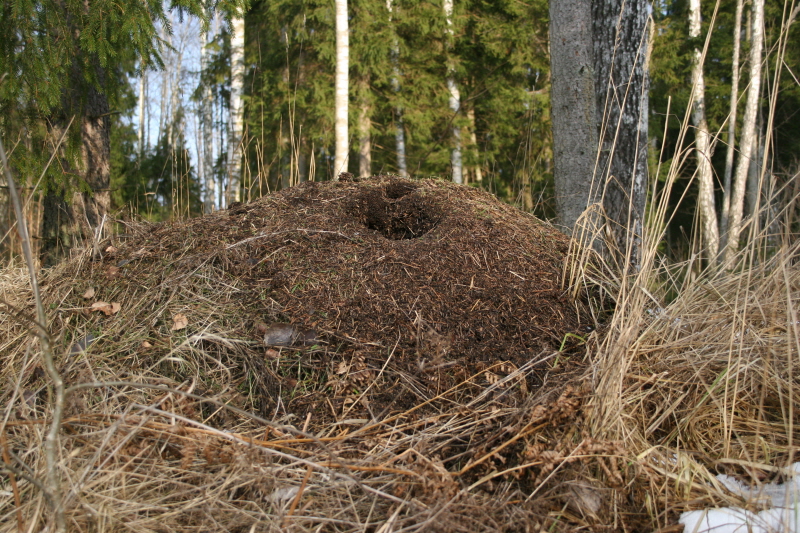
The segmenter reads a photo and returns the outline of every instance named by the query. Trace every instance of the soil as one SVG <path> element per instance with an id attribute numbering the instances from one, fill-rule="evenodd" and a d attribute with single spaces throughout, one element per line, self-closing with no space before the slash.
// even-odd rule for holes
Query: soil
<path id="1" fill-rule="evenodd" d="M 80 384 L 64 408 L 65 456 L 87 458 L 113 440 L 120 463 L 140 462 L 153 484 L 168 487 L 176 466 L 199 488 L 253 476 L 251 489 L 175 498 L 172 527 L 190 523 L 195 504 L 206 507 L 196 522 L 249 523 L 248 506 L 283 489 L 276 476 L 325 488 L 331 499 L 311 498 L 304 516 L 323 520 L 349 501 L 351 485 L 324 481 L 332 467 L 388 493 L 361 492 L 358 515 L 389 521 L 395 501 L 412 502 L 402 519 L 431 531 L 568 530 L 577 524 L 600 524 L 604 532 L 617 518 L 595 501 L 609 501 L 633 476 L 620 443 L 591 440 L 586 421 L 591 409 L 585 375 L 587 323 L 581 319 L 582 302 L 571 301 L 561 282 L 570 241 L 557 229 L 479 190 L 442 181 L 379 176 L 362 181 L 346 176 L 341 181 L 305 184 L 195 219 L 158 224 L 124 221 L 125 233 L 48 272 L 42 284 L 60 370 L 68 387 Z M 47 404 L 45 373 L 39 367 L 25 372 L 20 419 Z M 15 427 L 19 450 L 31 439 L 24 420 Z M 108 487 L 91 498 L 128 486 L 110 478 Z M 631 504 L 630 526 L 643 518 L 640 506 Z M 15 353 L 22 354 L 28 334 L 18 333 Z M 126 503 L 148 509 L 150 504 L 133 497 Z M 294 456 L 309 459 L 298 472 Z M 480 509 L 473 523 L 462 519 Z"/>
<path id="2" fill-rule="evenodd" d="M 581 325 L 576 309 L 562 290 L 561 275 L 569 240 L 552 226 L 501 202 L 486 192 L 437 180 L 409 180 L 391 176 L 377 176 L 371 179 L 318 183 L 305 183 L 247 204 L 236 203 L 227 210 L 187 221 L 151 226 L 136 226 L 102 261 L 119 269 L 115 274 L 135 281 L 161 268 L 165 282 L 175 291 L 202 265 L 214 265 L 242 284 L 237 307 L 249 310 L 234 335 L 263 343 L 265 330 L 292 326 L 317 343 L 310 346 L 263 346 L 264 360 L 305 369 L 300 375 L 282 370 L 280 365 L 260 365 L 261 401 L 262 412 L 275 408 L 275 394 L 295 388 L 310 373 L 324 374 L 328 391 L 339 400 L 366 387 L 381 374 L 384 384 L 371 399 L 374 409 L 384 412 L 407 408 L 492 367 L 497 380 L 543 355 L 558 350 L 568 333 L 579 333 Z M 319 395 L 293 392 L 283 408 L 299 414 L 320 400 Z M 523 389 L 531 390 L 541 384 L 542 367 L 530 370 Z"/>

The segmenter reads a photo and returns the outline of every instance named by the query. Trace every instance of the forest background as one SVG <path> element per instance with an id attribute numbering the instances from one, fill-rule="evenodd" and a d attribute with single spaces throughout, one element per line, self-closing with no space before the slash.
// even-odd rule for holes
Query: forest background
<path id="1" fill-rule="evenodd" d="M 222 3 L 208 25 L 200 21 L 195 2 L 166 13 L 159 1 L 146 4 L 158 14 L 156 45 L 151 54 L 117 42 L 97 52 L 111 59 L 92 82 L 107 96 L 110 133 L 110 208 L 118 216 L 138 215 L 154 221 L 223 209 L 234 199 L 246 201 L 306 180 L 325 180 L 334 177 L 334 141 L 335 12 L 333 2 L 313 0 L 253 0 L 244 16 L 244 83 L 232 89 L 236 26 L 225 21 L 236 7 Z M 555 219 L 547 1 L 457 1 L 449 18 L 440 4 L 414 0 L 350 0 L 348 8 L 350 21 L 350 172 L 355 174 L 392 173 L 453 179 L 453 147 L 461 147 L 463 183 L 483 188 L 542 218 Z M 661 250 L 676 260 L 690 256 L 696 225 L 696 160 L 682 134 L 691 92 L 693 50 L 704 46 L 710 20 L 714 24 L 704 62 L 706 116 L 711 133 L 716 203 L 721 206 L 732 82 L 735 1 L 703 2 L 701 37 L 689 38 L 689 1 L 654 1 L 650 57 L 649 167 L 651 180 L 666 181 L 673 159 L 681 159 L 677 179 L 670 192 L 671 213 Z M 67 120 L 55 118 L 64 95 L 48 95 L 44 66 L 34 61 L 13 66 L 27 69 L 27 75 L 0 82 L 0 128 L 20 179 L 27 182 L 28 216 L 34 234 L 42 242 L 42 213 L 48 210 L 47 195 L 66 196 L 87 186 L 68 161 L 78 161 L 80 140 L 75 127 L 60 148 L 59 164 L 47 166 Z M 782 64 L 765 63 L 746 211 L 752 213 L 759 186 L 795 198 L 800 148 L 800 33 L 790 25 Z M 781 0 L 765 2 L 765 57 L 778 45 L 788 12 L 798 11 Z M 242 92 L 243 107 L 241 139 L 242 168 L 239 188 L 231 178 L 235 112 L 231 114 L 232 93 Z M 0 192 L 2 251 L 6 260 L 20 251 L 12 238 L 14 216 L 4 187 Z M 747 1 L 741 30 L 740 109 L 744 104 L 752 23 Z M 453 112 L 451 78 L 460 92 L 460 105 Z M 7 4 L 4 23 L 14 22 Z M 763 164 L 768 178 L 758 185 Z M 5 52 L 19 44 L 8 38 Z"/>

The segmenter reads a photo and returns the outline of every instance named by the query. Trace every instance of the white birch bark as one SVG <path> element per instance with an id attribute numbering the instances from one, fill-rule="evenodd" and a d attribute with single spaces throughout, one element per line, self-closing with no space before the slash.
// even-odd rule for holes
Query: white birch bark
<path id="1" fill-rule="evenodd" d="M 160 142 L 166 133 L 165 127 L 169 127 L 166 121 L 168 113 L 168 99 L 170 80 L 170 60 L 171 54 L 167 53 L 164 57 L 165 63 L 165 69 L 162 71 L 160 109 L 159 120 L 158 141 Z M 166 40 L 169 45 L 168 51 L 172 48 L 172 36 L 162 28 L 162 37 Z"/>
<path id="2" fill-rule="evenodd" d="M 403 109 L 400 105 L 394 109 L 395 119 L 395 137 L 398 174 L 404 178 L 408 177 L 406 158 L 405 140 L 405 136 L 403 116 Z M 391 86 L 396 95 L 400 93 L 400 85 L 399 81 L 400 75 L 398 61 L 399 63 L 399 46 L 396 34 L 393 34 L 393 39 L 391 53 L 392 69 Z M 386 4 L 389 15 L 389 23 L 392 24 L 392 10 L 393 12 L 392 0 L 387 0 Z"/>
<path id="3" fill-rule="evenodd" d="M 728 220 L 730 213 L 731 187 L 736 140 L 735 136 L 738 106 L 739 90 L 740 58 L 743 0 L 737 0 L 735 10 L 732 61 L 731 97 L 728 121 L 728 141 L 723 182 L 723 194 L 722 211 L 720 222 L 721 246 L 725 248 L 727 241 Z"/>
<path id="4" fill-rule="evenodd" d="M 138 131 L 138 157 L 141 163 L 141 160 L 145 151 L 145 128 L 146 88 L 146 82 L 147 78 L 146 69 L 142 64 L 139 82 L 139 105 L 138 114 L 139 118 Z"/>
<path id="5" fill-rule="evenodd" d="M 335 0 L 336 26 L 336 60 L 335 83 L 335 135 L 334 180 L 338 179 L 339 173 L 348 171 L 349 147 L 348 131 L 349 77 L 349 32 L 348 23 L 347 0 Z"/>
<path id="6" fill-rule="evenodd" d="M 761 60 L 763 45 L 763 30 L 764 0 L 753 0 L 752 7 L 752 38 L 749 59 L 750 66 L 748 91 L 744 114 L 740 146 L 740 153 L 733 182 L 733 192 L 731 200 L 730 213 L 728 226 L 729 232 L 724 259 L 726 266 L 731 267 L 738 250 L 742 223 L 747 176 L 753 151 L 761 77 Z"/>
<path id="7" fill-rule="evenodd" d="M 458 184 L 463 184 L 463 173 L 461 146 L 461 132 L 460 128 L 456 123 L 456 118 L 460 108 L 460 92 L 455 80 L 455 70 L 452 60 L 448 58 L 447 75 L 447 86 L 449 94 L 449 106 L 454 115 L 452 131 L 453 137 L 453 145 L 451 153 L 452 181 Z M 453 11 L 453 0 L 444 0 L 444 7 L 447 29 L 446 28 L 447 48 L 451 49 L 454 34 L 453 29 L 452 17 Z"/>
<path id="8" fill-rule="evenodd" d="M 175 130 L 178 126 L 179 117 L 178 113 L 181 105 L 181 74 L 183 54 L 183 39 L 179 38 L 178 46 L 173 53 L 174 62 L 172 67 L 171 96 L 170 110 L 168 128 L 168 141 L 174 155 L 178 136 Z"/>
<path id="9" fill-rule="evenodd" d="M 692 121 L 695 127 L 695 153 L 697 160 L 698 196 L 697 200 L 700 217 L 702 240 L 710 262 L 715 262 L 719 251 L 719 235 L 714 198 L 713 169 L 711 164 L 710 139 L 705 111 L 705 91 L 703 65 L 704 53 L 696 47 L 693 52 L 692 69 Z M 699 38 L 701 30 L 701 21 L 700 0 L 689 0 L 689 34 L 691 38 Z"/>
<path id="10" fill-rule="evenodd" d="M 232 29 L 231 40 L 231 83 L 228 152 L 228 185 L 226 197 L 228 206 L 232 202 L 241 200 L 240 189 L 242 174 L 243 115 L 243 102 L 245 65 L 244 60 L 244 13 L 231 20 Z"/>
<path id="11" fill-rule="evenodd" d="M 202 145 L 198 155 L 202 160 L 202 179 L 204 183 L 204 213 L 211 213 L 214 209 L 216 190 L 216 184 L 213 166 L 214 159 L 212 110 L 213 100 L 211 89 L 204 81 L 202 75 L 208 67 L 208 46 L 212 38 L 211 32 L 207 31 L 201 37 L 201 77 L 200 81 L 202 85 L 201 118 L 200 122 L 201 126 Z"/>

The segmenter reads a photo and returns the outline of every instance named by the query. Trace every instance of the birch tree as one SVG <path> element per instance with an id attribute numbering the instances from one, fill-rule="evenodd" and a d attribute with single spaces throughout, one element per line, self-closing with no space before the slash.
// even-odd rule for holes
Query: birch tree
<path id="1" fill-rule="evenodd" d="M 335 88 L 335 138 L 334 179 L 338 179 L 339 172 L 347 172 L 349 155 L 348 121 L 349 89 L 349 32 L 348 23 L 347 0 L 335 0 L 336 53 Z"/>
<path id="2" fill-rule="evenodd" d="M 708 255 L 708 260 L 712 262 L 716 261 L 719 248 L 719 234 L 714 196 L 713 168 L 711 162 L 710 137 L 706 118 L 705 105 L 705 85 L 703 69 L 706 46 L 703 51 L 696 47 L 693 52 L 692 67 L 692 119 L 695 129 L 695 153 L 697 161 L 698 193 L 697 201 L 699 212 L 703 245 Z M 701 19 L 700 0 L 689 0 L 689 36 L 693 39 L 699 38 L 701 31 Z"/>
<path id="3" fill-rule="evenodd" d="M 207 71 L 209 63 L 209 46 L 213 41 L 210 29 L 201 34 L 201 46 L 200 109 L 201 113 L 200 124 L 202 142 L 198 157 L 202 158 L 201 173 L 201 178 L 204 182 L 204 195 L 203 199 L 204 213 L 211 213 L 214 209 L 216 193 L 214 170 L 213 116 L 213 98 L 210 83 L 204 79 L 204 75 Z"/>
<path id="4" fill-rule="evenodd" d="M 147 86 L 147 70 L 144 64 L 140 64 L 141 72 L 138 85 L 139 93 L 138 120 L 139 118 L 137 137 L 138 144 L 137 151 L 138 159 L 141 160 L 145 151 L 145 125 L 146 119 L 145 115 Z"/>
<path id="5" fill-rule="evenodd" d="M 732 179 L 736 141 L 736 130 L 739 92 L 740 66 L 740 47 L 742 23 L 743 0 L 736 0 L 733 36 L 732 65 L 730 108 L 728 120 L 727 146 L 724 172 L 722 210 L 720 222 L 721 246 L 725 247 L 727 240 L 728 221 L 730 214 L 730 210 Z"/>
<path id="6" fill-rule="evenodd" d="M 228 182 L 226 198 L 227 205 L 241 200 L 242 159 L 243 131 L 243 104 L 245 65 L 244 60 L 244 41 L 245 37 L 244 12 L 236 14 L 231 21 L 231 82 L 228 150 Z"/>
<path id="7" fill-rule="evenodd" d="M 458 184 L 463 184 L 462 167 L 461 138 L 461 130 L 456 120 L 460 108 L 461 102 L 460 92 L 455 79 L 455 68 L 452 54 L 448 53 L 447 66 L 447 79 L 446 81 L 449 94 L 449 107 L 453 114 L 451 161 L 452 175 L 452 181 Z M 446 38 L 448 51 L 452 48 L 454 38 L 453 23 L 453 0 L 444 0 L 444 8 L 446 23 Z"/>
<path id="8" fill-rule="evenodd" d="M 749 56 L 749 83 L 744 113 L 740 144 L 740 154 L 737 162 L 733 185 L 728 226 L 728 234 L 724 259 L 726 265 L 730 267 L 739 248 L 739 242 L 742 226 L 745 193 L 748 172 L 753 151 L 756 129 L 758 106 L 760 95 L 761 65 L 763 44 L 764 0 L 752 0 L 752 29 L 751 46 Z"/>

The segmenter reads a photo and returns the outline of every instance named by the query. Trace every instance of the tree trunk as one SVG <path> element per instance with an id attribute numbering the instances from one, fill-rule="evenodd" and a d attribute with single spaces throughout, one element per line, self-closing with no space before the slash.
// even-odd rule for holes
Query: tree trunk
<path id="1" fill-rule="evenodd" d="M 554 154 L 554 175 L 557 211 L 560 224 L 566 233 L 571 233 L 578 219 L 588 205 L 597 200 L 596 187 L 592 179 L 595 169 L 597 138 L 596 104 L 593 53 L 591 0 L 571 0 L 567 1 L 550 2 L 551 101 Z"/>
<path id="2" fill-rule="evenodd" d="M 641 239 L 646 199 L 647 178 L 648 118 L 648 88 L 647 59 L 649 3 L 644 0 L 594 0 L 592 10 L 594 48 L 595 88 L 597 99 L 597 117 L 600 122 L 599 150 L 596 176 L 603 186 L 603 206 L 607 219 L 606 232 L 608 236 L 606 255 L 615 258 L 617 263 L 638 268 L 641 251 Z"/>
<path id="3" fill-rule="evenodd" d="M 728 227 L 729 231 L 724 261 L 727 266 L 731 266 L 738 250 L 742 223 L 747 176 L 753 151 L 759 97 L 760 95 L 761 59 L 763 43 L 763 27 L 764 5 L 763 0 L 753 0 L 752 7 L 752 37 L 749 61 L 750 65 L 749 84 L 745 108 L 740 145 L 740 154 L 738 160 L 734 179 Z"/>
<path id="4" fill-rule="evenodd" d="M 740 58 L 740 48 L 742 21 L 743 0 L 736 1 L 733 41 L 732 64 L 731 94 L 730 108 L 728 120 L 728 139 L 723 185 L 723 199 L 722 212 L 720 220 L 721 247 L 725 248 L 727 240 L 728 222 L 730 213 L 731 187 L 735 148 L 735 138 L 739 92 Z"/>
<path id="5" fill-rule="evenodd" d="M 448 57 L 447 74 L 447 78 L 446 82 L 449 94 L 449 107 L 453 114 L 451 161 L 452 173 L 452 181 L 458 184 L 463 184 L 463 171 L 461 145 L 461 130 L 457 122 L 457 117 L 461 106 L 460 92 L 455 80 L 455 70 L 452 57 Z M 453 11 L 453 0 L 444 0 L 444 7 L 446 23 L 446 38 L 448 51 L 452 48 L 454 36 L 452 19 Z"/>
<path id="6" fill-rule="evenodd" d="M 82 183 L 66 183 L 54 190 L 50 190 L 45 194 L 42 224 L 42 243 L 40 253 L 42 265 L 49 268 L 68 256 L 71 250 L 89 242 L 94 242 L 103 236 L 105 218 L 110 206 L 109 180 L 110 176 L 110 139 L 109 106 L 106 96 L 102 91 L 105 86 L 105 76 L 96 58 L 93 63 L 100 88 L 85 82 L 82 71 L 83 63 L 77 57 L 73 64 L 70 83 L 62 98 L 64 114 L 57 122 L 65 128 L 71 117 L 75 115 L 78 119 L 73 125 L 80 124 L 81 151 L 81 169 L 74 169 L 70 161 L 63 160 L 65 170 L 64 179 L 69 181 L 75 172 L 82 177 Z M 65 198 L 71 192 L 71 198 Z"/>
<path id="7" fill-rule="evenodd" d="M 202 89 L 201 112 L 201 120 L 202 146 L 198 156 L 202 158 L 202 179 L 204 183 L 204 213 L 211 213 L 214 209 L 216 193 L 215 189 L 216 183 L 214 173 L 213 113 L 213 96 L 209 84 L 204 82 L 203 75 L 208 67 L 208 47 L 212 39 L 210 30 L 201 36 L 201 85 Z"/>
<path id="8" fill-rule="evenodd" d="M 713 169 L 711 163 L 710 138 L 705 111 L 705 91 L 703 65 L 704 52 L 695 47 L 693 54 L 692 67 L 692 121 L 695 127 L 696 144 L 695 151 L 697 160 L 698 192 L 697 202 L 699 211 L 703 246 L 707 255 L 707 260 L 711 263 L 716 261 L 719 249 L 719 235 L 714 196 Z M 701 31 L 701 19 L 700 0 L 690 0 L 689 7 L 689 36 L 694 39 L 699 38 Z"/>
<path id="9" fill-rule="evenodd" d="M 168 98 L 167 97 L 170 83 L 169 70 L 168 65 L 165 64 L 161 77 L 161 96 L 160 103 L 159 126 L 157 139 L 160 143 L 166 132 L 165 128 L 169 126 L 166 124 Z M 169 45 L 168 50 L 172 50 L 172 39 L 171 34 L 166 32 L 163 26 L 160 30 L 162 37 L 167 43 Z"/>
<path id="10" fill-rule="evenodd" d="M 473 156 L 475 161 L 475 165 L 472 173 L 474 182 L 481 183 L 483 179 L 481 162 L 480 159 L 480 151 L 477 143 L 476 128 L 476 122 L 475 117 L 474 108 L 471 104 L 467 110 L 467 118 L 469 122 L 470 145 L 474 151 Z"/>
<path id="11" fill-rule="evenodd" d="M 404 178 L 408 177 L 406 158 L 405 139 L 405 134 L 403 116 L 403 107 L 398 105 L 394 109 L 395 140 L 398 174 Z M 400 75 L 398 63 L 399 61 L 399 46 L 396 33 L 393 30 L 391 54 L 392 70 L 391 83 L 392 89 L 396 96 L 400 94 L 400 85 L 399 81 Z M 393 9 L 392 0 L 386 0 L 386 4 L 389 15 L 389 24 L 392 25 L 392 13 Z"/>
<path id="12" fill-rule="evenodd" d="M 231 36 L 231 80 L 228 167 L 227 205 L 241 200 L 242 159 L 243 151 L 243 103 L 245 66 L 244 59 L 244 12 L 241 16 L 237 16 L 231 20 L 232 31 Z"/>
<path id="13" fill-rule="evenodd" d="M 146 97 L 146 85 L 147 75 L 145 66 L 143 63 L 140 65 L 141 71 L 139 82 L 139 98 L 138 117 L 139 121 L 138 128 L 138 145 L 137 149 L 139 162 L 140 164 L 145 151 L 145 119 Z"/>
<path id="14" fill-rule="evenodd" d="M 372 109 L 369 100 L 369 80 L 365 77 L 361 79 L 359 86 L 359 118 L 358 122 L 359 136 L 359 177 L 366 178 L 371 176 L 371 151 L 372 147 L 371 138 L 371 115 Z"/>
<path id="15" fill-rule="evenodd" d="M 752 154 L 748 171 L 745 198 L 745 202 L 744 217 L 752 217 L 757 216 L 761 205 L 762 189 L 761 179 L 761 172 L 764 156 L 763 112 L 760 106 L 757 112 L 756 126 L 753 138 Z"/>
<path id="16" fill-rule="evenodd" d="M 336 59 L 335 82 L 335 150 L 333 179 L 338 179 L 339 173 L 348 171 L 349 148 L 348 127 L 349 83 L 349 36 L 347 0 L 335 0 L 336 24 Z"/>

